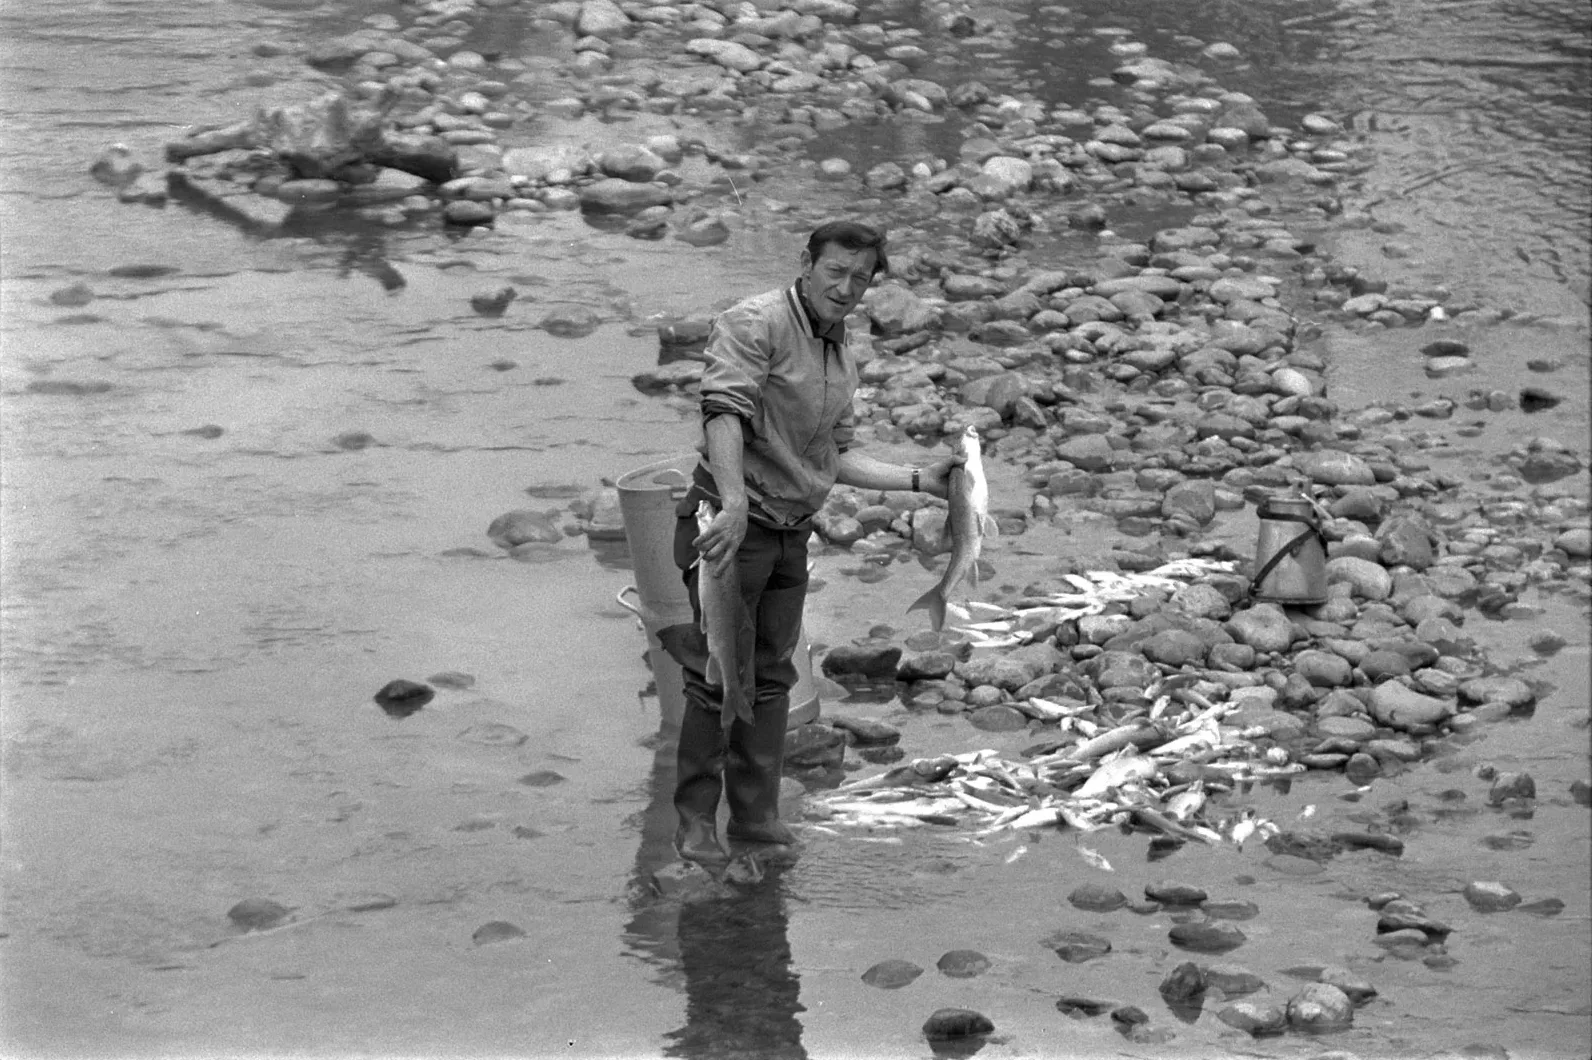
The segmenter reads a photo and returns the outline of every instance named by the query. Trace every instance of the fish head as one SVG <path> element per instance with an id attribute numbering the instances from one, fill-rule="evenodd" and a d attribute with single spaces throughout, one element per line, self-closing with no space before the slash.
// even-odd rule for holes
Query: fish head
<path id="1" fill-rule="evenodd" d="M 969 424 L 963 428 L 959 438 L 959 446 L 961 451 L 971 459 L 980 455 L 981 449 L 981 443 L 977 428 L 974 424 Z"/>

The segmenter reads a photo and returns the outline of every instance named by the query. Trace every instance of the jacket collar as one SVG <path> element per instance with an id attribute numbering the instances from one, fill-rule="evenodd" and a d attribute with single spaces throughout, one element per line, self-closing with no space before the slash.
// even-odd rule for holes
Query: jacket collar
<path id="1" fill-rule="evenodd" d="M 809 337 L 824 339 L 826 347 L 831 344 L 838 348 L 843 348 L 845 343 L 845 324 L 843 320 L 832 324 L 826 324 L 813 312 L 801 287 L 799 280 L 787 290 L 787 299 L 805 334 Z"/>

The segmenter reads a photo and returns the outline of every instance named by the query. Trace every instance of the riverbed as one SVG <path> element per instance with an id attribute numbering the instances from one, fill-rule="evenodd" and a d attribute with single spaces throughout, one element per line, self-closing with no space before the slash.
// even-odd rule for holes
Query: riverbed
<path id="1" fill-rule="evenodd" d="M 485 536 L 492 519 L 511 509 L 565 510 L 626 470 L 690 449 L 698 432 L 690 399 L 631 385 L 658 357 L 657 327 L 787 281 L 814 217 L 891 205 L 873 191 L 796 166 L 737 188 L 732 237 L 715 247 L 638 240 L 568 210 L 503 215 L 491 229 L 333 224 L 261 238 L 203 212 L 118 203 L 87 169 L 111 141 L 155 157 L 165 140 L 334 83 L 283 50 L 414 10 L 377 3 L 56 3 L 5 9 L 0 392 L 3 409 L 3 1033 L 7 1055 L 928 1056 L 921 1024 L 938 1007 L 972 1007 L 996 1023 L 981 1056 L 1209 1055 L 1577 1057 L 1592 1041 L 1588 814 L 1569 786 L 1587 778 L 1588 614 L 1585 593 L 1527 591 L 1508 615 L 1470 613 L 1465 628 L 1497 668 L 1545 683 L 1535 710 L 1443 741 L 1435 756 L 1362 792 L 1337 773 L 1254 794 L 1266 817 L 1348 827 L 1397 821 L 1404 857 L 1358 851 L 1304 877 L 1273 867 L 1263 847 L 1194 849 L 1152 863 L 1142 834 L 1007 836 L 976 844 L 949 833 L 808 837 L 799 860 L 707 907 L 658 895 L 654 876 L 671 865 L 670 757 L 636 619 L 614 597 L 634 580 L 622 547 L 575 533 L 510 557 Z M 896 4 L 865 14 L 933 45 L 921 76 L 1023 87 L 1057 104 L 1117 99 L 1124 40 L 1183 62 L 1224 40 L 1243 58 L 1210 69 L 1282 123 L 1325 112 L 1350 129 L 1367 168 L 1347 184 L 1341 217 L 1310 221 L 1336 260 L 1499 318 L 1468 330 L 1315 328 L 1341 409 L 1543 385 L 1562 400 L 1553 409 L 1456 414 L 1427 456 L 1461 475 L 1544 433 L 1588 455 L 1587 32 L 1573 4 L 1228 4 L 1212 0 L 1161 13 L 1112 2 L 977 12 L 1016 29 L 1013 45 L 959 52 L 926 12 Z M 1167 912 L 1086 914 L 1065 896 L 1089 879 L 1134 895 L 1168 877 L 1259 906 L 1235 959 L 1262 975 L 1274 1000 L 1294 992 L 1288 967 L 1347 964 L 1380 991 L 1342 1034 L 1251 1040 L 1207 1015 L 1187 1024 L 1166 1016 L 1155 987 L 1173 963 Z M 917 623 L 903 608 L 938 575 L 909 561 L 864 580 L 850 551 L 819 549 L 807 633 L 818 648 Z M 758 130 L 710 113 L 525 119 L 504 143 L 625 141 L 681 129 L 735 151 L 755 148 Z M 908 757 L 989 747 L 1014 756 L 1031 740 L 823 683 L 824 709 L 896 724 Z M 808 162 L 954 157 L 959 130 L 949 121 L 862 124 L 825 131 L 807 146 Z M 1110 551 L 1059 521 L 1004 541 L 990 553 L 999 592 Z M 1378 948 L 1366 894 L 1407 893 L 1457 929 L 1438 968 Z M 567 44 L 499 4 L 477 33 L 546 72 L 541 101 L 574 83 Z M 1176 1037 L 1128 1045 L 1108 1020 L 1071 1021 L 1055 1005 L 1067 993 L 1139 1005 Z M 1528 900 L 1560 899 L 1558 912 L 1476 915 L 1459 892 L 1472 880 L 1505 880 Z M 1482 767 L 1532 773 L 1540 796 L 1530 817 L 1488 806 Z M 1421 345 L 1452 333 L 1476 349 L 1472 374 L 1436 380 L 1422 370 Z M 1107 959 L 1073 966 L 1039 943 L 1057 929 L 1100 931 L 1114 940 Z M 418 713 L 391 717 L 372 697 L 394 678 L 440 689 Z M 931 969 L 911 986 L 885 993 L 861 982 L 864 970 L 893 957 Z M 256 897 L 291 910 L 275 930 L 240 932 L 227 910 Z M 578 305 L 600 317 L 590 334 L 561 338 L 538 325 L 549 311 Z M 1221 513 L 1208 537 L 1253 550 L 1253 508 Z M 976 948 L 991 970 L 967 980 L 934 971 L 941 953 Z M 1188 219 L 1192 209 L 1112 219 L 1127 239 Z M 1025 508 L 1029 489 L 995 451 L 996 502 Z M 470 296 L 509 283 L 520 296 L 502 318 L 473 311 Z M 524 936 L 483 946 L 475 932 L 501 920 Z M 877 442 L 884 457 L 924 459 L 914 441 Z M 1528 644 L 1545 627 L 1567 640 L 1553 655 Z"/>

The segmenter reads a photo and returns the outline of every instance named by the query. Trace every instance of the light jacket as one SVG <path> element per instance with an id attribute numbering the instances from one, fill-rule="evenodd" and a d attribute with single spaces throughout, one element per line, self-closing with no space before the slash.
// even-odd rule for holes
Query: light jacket
<path id="1" fill-rule="evenodd" d="M 854 441 L 853 396 L 858 384 L 858 370 L 842 341 L 829 341 L 817 335 L 794 286 L 750 297 L 720 314 L 714 322 L 706 350 L 707 363 L 700 388 L 703 423 L 717 415 L 732 414 L 742 419 L 745 442 L 743 461 L 750 519 L 777 529 L 806 529 L 837 480 L 839 457 Z M 705 486 L 707 451 L 705 434 L 699 449 L 704 459 L 696 479 Z"/>

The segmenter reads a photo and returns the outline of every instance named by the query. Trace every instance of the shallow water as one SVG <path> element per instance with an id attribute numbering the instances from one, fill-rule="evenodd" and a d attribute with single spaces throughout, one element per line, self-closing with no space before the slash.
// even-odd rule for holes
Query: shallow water
<path id="1" fill-rule="evenodd" d="M 123 139 L 150 154 L 184 128 L 307 94 L 320 75 L 249 48 L 343 31 L 391 4 L 54 2 L 0 10 L 5 166 L 0 172 L 0 415 L 3 585 L 4 1036 L 8 1055 L 393 1054 L 927 1056 L 918 1028 L 935 1007 L 964 1004 L 991 1013 L 1000 1033 L 982 1055 L 1095 1055 L 1125 1047 L 1105 1024 L 1061 1019 L 1053 1000 L 1072 991 L 1137 1003 L 1165 1023 L 1154 986 L 1172 962 L 1165 916 L 1080 914 L 1063 900 L 1077 881 L 1106 878 L 1131 896 L 1151 880 L 1176 876 L 1261 905 L 1239 959 L 1286 997 L 1290 964 L 1349 962 L 1384 993 L 1345 1036 L 1248 1044 L 1206 1015 L 1163 1051 L 1180 1055 L 1308 1055 L 1329 1044 L 1380 1057 L 1497 1043 L 1518 1057 L 1583 1054 L 1588 1028 L 1588 814 L 1563 794 L 1585 772 L 1586 612 L 1571 601 L 1540 601 L 1571 647 L 1531 672 L 1561 686 L 1531 718 L 1508 722 L 1352 802 L 1341 776 L 1256 795 L 1277 820 L 1313 804 L 1323 824 L 1406 797 L 1416 819 L 1405 858 L 1345 857 L 1306 881 L 1268 869 L 1262 851 L 1191 851 L 1147 865 L 1144 838 L 1106 835 L 1093 845 L 1116 869 L 1105 878 L 1060 834 L 977 847 L 936 832 L 815 840 L 795 867 L 723 904 L 654 900 L 644 883 L 670 860 L 669 765 L 633 618 L 612 599 L 630 573 L 574 536 L 525 564 L 502 558 L 483 531 L 504 510 L 563 507 L 572 492 L 691 444 L 691 408 L 634 392 L 628 377 L 655 357 L 654 316 L 696 314 L 787 277 L 808 212 L 842 206 L 848 193 L 776 177 L 748 198 L 736 237 L 718 249 L 637 242 L 563 214 L 517 220 L 468 238 L 341 227 L 261 241 L 203 214 L 117 205 L 85 172 L 104 144 Z M 1202 41 L 1231 40 L 1247 59 L 1212 72 L 1283 120 L 1317 109 L 1345 119 L 1376 160 L 1345 202 L 1391 224 L 1339 234 L 1343 254 L 1404 283 L 1442 283 L 1491 305 L 1584 321 L 1587 277 L 1586 31 L 1575 5 L 1211 3 L 988 8 L 1021 31 L 1021 46 L 962 59 L 995 88 L 1021 84 L 1049 100 L 1114 99 L 1111 44 L 1142 40 L 1154 55 L 1192 61 Z M 1418 376 L 1420 331 L 1383 341 L 1329 331 L 1339 399 L 1349 409 L 1387 394 L 1519 385 L 1520 362 L 1550 345 L 1565 361 L 1566 404 L 1540 417 L 1490 416 L 1475 451 L 1484 456 L 1544 430 L 1580 448 L 1587 423 L 1585 331 L 1523 327 L 1488 331 L 1481 375 L 1435 384 Z M 822 555 L 808 629 L 817 643 L 845 641 L 900 609 L 928 576 L 912 564 L 869 586 L 840 573 L 854 558 Z M 1460 925 L 1450 972 L 1383 957 L 1358 895 L 1393 887 Z M 869 161 L 955 152 L 949 124 L 858 129 L 814 143 L 814 154 Z M 1441 812 L 1450 787 L 1481 808 L 1480 762 L 1532 770 L 1544 796 L 1533 821 Z M 942 717 L 904 719 L 899 704 L 838 704 L 825 706 L 905 723 L 909 755 L 1004 743 Z M 1567 902 L 1556 919 L 1471 915 L 1456 890 L 1474 878 Z M 1020 585 L 1083 541 L 1048 530 L 1020 538 L 995 558 L 1002 577 Z M 370 699 L 387 680 L 473 675 L 402 721 Z M 1037 941 L 1063 925 L 1110 934 L 1117 948 L 1106 961 L 1064 966 Z M 296 927 L 238 938 L 225 911 L 248 896 L 293 906 Z M 607 322 L 585 339 L 556 339 L 533 324 L 566 302 L 596 306 Z M 862 970 L 892 956 L 930 969 L 914 986 L 886 994 L 860 984 Z M 1473 620 L 1506 663 L 1524 662 L 1530 623 Z M 932 970 L 940 953 L 966 946 L 993 959 L 985 977 L 954 981 Z M 477 318 L 468 295 L 510 281 L 522 297 L 502 320 Z M 525 940 L 477 947 L 470 934 L 495 919 L 518 924 Z M 640 135 L 640 120 L 562 130 L 574 138 Z M 97 297 L 79 309 L 51 304 L 49 293 L 81 280 Z M 1529 830 L 1528 848 L 1494 852 L 1485 838 Z M 937 33 L 914 4 L 879 16 Z M 503 13 L 497 29 L 515 47 L 541 48 Z M 108 275 L 130 263 L 176 269 L 148 279 Z"/>

